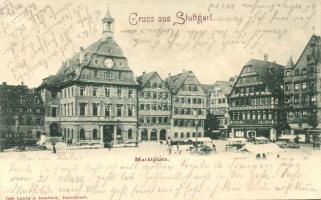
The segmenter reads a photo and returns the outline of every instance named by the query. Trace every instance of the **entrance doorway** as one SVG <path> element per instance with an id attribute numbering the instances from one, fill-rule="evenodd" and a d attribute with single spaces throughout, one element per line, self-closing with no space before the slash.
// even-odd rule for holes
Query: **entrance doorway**
<path id="1" fill-rule="evenodd" d="M 247 131 L 247 135 L 249 139 L 250 138 L 256 137 L 256 131 L 252 130 L 248 130 L 250 131 Z"/>
<path id="2" fill-rule="evenodd" d="M 114 140 L 114 135 L 113 137 L 114 130 L 114 126 L 112 125 L 104 125 L 103 128 L 103 141 L 106 142 L 110 142 Z"/>
<path id="3" fill-rule="evenodd" d="M 166 130 L 164 129 L 163 128 L 160 132 L 160 140 L 166 140 Z"/>

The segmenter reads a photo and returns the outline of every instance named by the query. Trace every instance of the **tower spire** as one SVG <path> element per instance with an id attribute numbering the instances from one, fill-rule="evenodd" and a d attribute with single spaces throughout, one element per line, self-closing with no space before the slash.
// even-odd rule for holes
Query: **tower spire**
<path id="1" fill-rule="evenodd" d="M 110 13 L 109 4 L 107 4 L 107 11 L 103 19 L 102 18 L 103 28 L 103 35 L 105 39 L 109 38 L 113 38 L 113 26 L 114 18 L 112 17 Z"/>

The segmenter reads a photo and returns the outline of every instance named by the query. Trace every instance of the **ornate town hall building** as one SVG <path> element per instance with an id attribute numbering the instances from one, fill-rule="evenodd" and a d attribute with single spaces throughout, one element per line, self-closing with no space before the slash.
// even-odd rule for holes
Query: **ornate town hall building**
<path id="1" fill-rule="evenodd" d="M 121 49 L 115 41 L 113 35 L 113 24 L 114 20 L 111 16 L 108 9 L 106 16 L 102 19 L 103 27 L 103 37 L 99 40 L 86 48 L 80 48 L 80 52 L 65 61 L 56 75 L 50 76 L 45 79 L 40 87 L 42 91 L 42 95 L 45 105 L 45 132 L 53 137 L 56 136 L 61 137 L 65 140 L 71 140 L 75 143 L 101 143 L 105 141 L 127 141 L 136 139 L 137 125 L 137 84 L 132 71 L 128 66 L 127 59 L 123 54 Z"/>

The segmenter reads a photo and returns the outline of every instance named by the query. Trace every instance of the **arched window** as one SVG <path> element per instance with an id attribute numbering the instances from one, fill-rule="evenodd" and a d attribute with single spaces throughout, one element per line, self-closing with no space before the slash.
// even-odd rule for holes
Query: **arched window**
<path id="1" fill-rule="evenodd" d="M 133 135 L 132 137 L 132 129 L 129 129 L 128 132 L 128 139 L 132 139 Z"/>
<path id="2" fill-rule="evenodd" d="M 50 133 L 49 131 L 50 135 L 50 136 L 55 137 L 55 136 L 59 136 L 60 135 L 58 131 L 59 130 L 58 127 L 57 123 L 53 123 L 49 125 Z"/>
<path id="3" fill-rule="evenodd" d="M 85 131 L 82 127 L 82 129 L 80 129 L 80 140 L 85 140 Z"/>
<path id="4" fill-rule="evenodd" d="M 147 129 L 143 129 L 141 132 L 141 141 L 147 141 L 148 139 L 148 130 Z"/>

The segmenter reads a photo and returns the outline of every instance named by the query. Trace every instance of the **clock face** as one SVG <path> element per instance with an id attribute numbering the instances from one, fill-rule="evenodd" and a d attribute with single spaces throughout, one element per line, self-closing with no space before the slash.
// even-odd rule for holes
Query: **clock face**
<path id="1" fill-rule="evenodd" d="M 105 58 L 104 65 L 105 67 L 110 68 L 113 66 L 113 60 L 109 58 L 107 58 L 106 60 Z"/>

